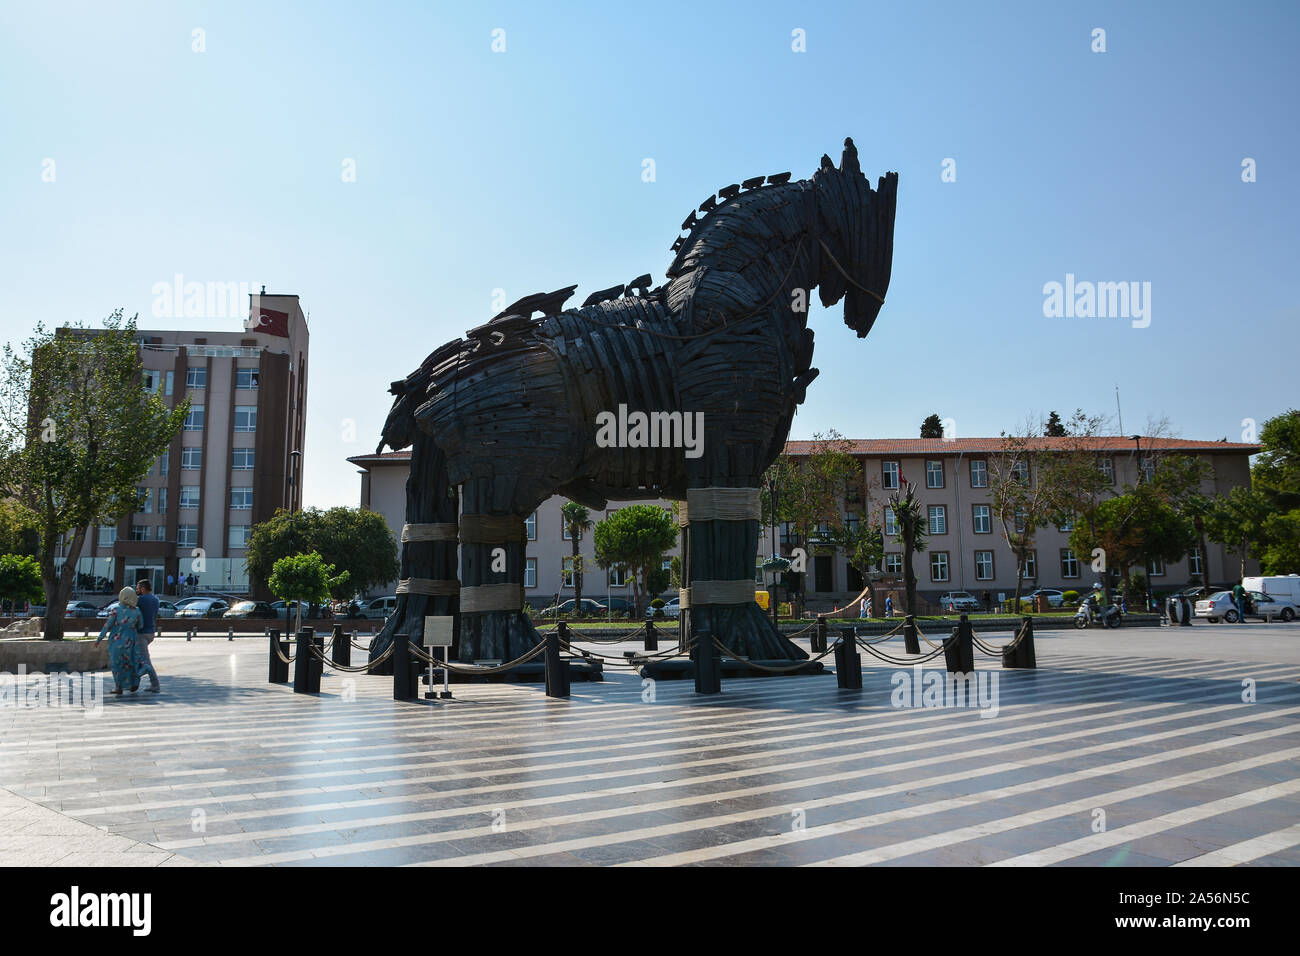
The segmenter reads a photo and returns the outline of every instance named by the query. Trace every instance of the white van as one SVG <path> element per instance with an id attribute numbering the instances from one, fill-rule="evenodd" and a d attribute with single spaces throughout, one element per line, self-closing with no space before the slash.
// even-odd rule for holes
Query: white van
<path id="1" fill-rule="evenodd" d="M 396 610 L 397 599 L 395 595 L 376 598 L 367 602 L 360 612 L 362 618 L 384 620 Z"/>
<path id="2" fill-rule="evenodd" d="M 1292 574 L 1283 576 L 1265 576 L 1247 577 L 1243 579 L 1243 586 L 1246 590 L 1261 592 L 1300 605 L 1300 575 Z"/>

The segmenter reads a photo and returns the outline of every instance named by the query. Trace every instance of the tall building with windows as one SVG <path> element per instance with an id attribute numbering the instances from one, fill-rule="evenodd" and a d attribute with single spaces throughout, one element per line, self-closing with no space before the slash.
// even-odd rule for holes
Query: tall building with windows
<path id="1" fill-rule="evenodd" d="M 251 526 L 270 518 L 277 509 L 301 507 L 301 454 L 303 449 L 309 337 L 306 317 L 296 295 L 254 294 L 244 331 L 138 331 L 144 388 L 174 408 L 188 396 L 192 406 L 181 430 L 139 485 L 139 509 L 114 525 L 101 526 L 88 538 L 78 565 L 78 590 L 113 591 L 147 576 L 162 594 L 169 575 L 176 579 L 195 573 L 201 585 L 238 594 L 251 589 L 243 560 Z"/>
<path id="2" fill-rule="evenodd" d="M 845 523 L 881 524 L 885 541 L 883 560 L 870 576 L 884 595 L 903 586 L 903 556 L 888 496 L 908 482 L 916 487 L 926 525 L 926 550 L 913 556 L 919 595 L 936 605 L 945 592 L 965 589 L 981 599 L 986 590 L 993 600 L 1015 593 L 1016 564 L 991 499 L 991 469 L 1002 448 L 1001 438 L 849 440 L 847 450 L 861 470 L 840 510 Z M 1162 455 L 1193 455 L 1210 466 L 1201 490 L 1204 495 L 1226 494 L 1232 487 L 1250 484 L 1249 459 L 1260 447 L 1252 444 L 1143 437 L 1137 442 L 1125 437 L 1095 438 L 1096 465 L 1115 493 L 1153 475 Z M 808 561 L 802 587 L 809 610 L 826 610 L 846 604 L 862 591 L 865 581 L 831 540 L 827 524 L 813 530 L 805 542 L 787 525 L 776 528 L 777 550 L 786 556 L 803 547 Z M 559 496 L 548 499 L 529 520 L 527 600 L 536 606 L 572 596 L 571 576 L 564 573 L 571 546 L 563 531 L 560 511 L 565 499 Z M 1025 571 L 1022 594 L 1040 587 L 1086 590 L 1097 580 L 1090 555 L 1076 555 L 1070 548 L 1071 519 L 1064 515 L 1060 524 L 1038 529 Z M 389 452 L 348 459 L 362 470 L 361 506 L 383 513 L 396 534 L 403 524 L 409 452 Z M 1239 577 L 1240 560 L 1212 541 L 1175 563 L 1153 562 L 1147 571 L 1155 591 L 1182 588 L 1193 576 L 1212 585 L 1229 585 Z M 587 596 L 626 595 L 628 590 L 598 572 L 588 575 Z M 1057 439 L 1036 439 L 1024 462 L 1023 482 L 1035 481 L 1035 450 L 1052 448 Z M 784 451 L 797 460 L 815 452 L 814 442 L 790 441 Z M 763 528 L 759 540 L 760 557 L 771 551 L 772 529 Z M 633 503 L 672 504 L 657 499 L 640 502 L 610 502 L 611 510 Z M 1257 573 L 1258 562 L 1247 561 L 1247 573 Z M 583 553 L 591 559 L 590 543 L 583 542 Z M 594 522 L 609 512 L 592 512 Z"/>

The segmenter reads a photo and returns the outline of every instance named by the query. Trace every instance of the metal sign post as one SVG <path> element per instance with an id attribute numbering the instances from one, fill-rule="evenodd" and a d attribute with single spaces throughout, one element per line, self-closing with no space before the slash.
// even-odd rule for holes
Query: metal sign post
<path id="1" fill-rule="evenodd" d="M 424 644 L 426 648 L 443 647 L 443 668 L 444 686 L 442 692 L 435 692 L 433 682 L 434 665 L 431 659 L 429 666 L 429 690 L 425 695 L 425 699 L 451 699 L 452 695 L 449 689 L 449 670 L 447 665 L 454 635 L 454 617 L 449 616 L 425 616 L 424 621 Z"/>

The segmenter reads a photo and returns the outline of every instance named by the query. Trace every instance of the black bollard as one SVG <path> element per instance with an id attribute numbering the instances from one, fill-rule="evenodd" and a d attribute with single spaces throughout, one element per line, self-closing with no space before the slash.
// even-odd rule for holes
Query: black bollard
<path id="1" fill-rule="evenodd" d="M 903 631 L 905 647 L 905 652 L 909 654 L 920 654 L 920 649 L 914 615 L 909 614 L 905 616 L 905 621 Z"/>
<path id="2" fill-rule="evenodd" d="M 861 655 L 858 650 L 852 628 L 844 628 L 840 640 L 835 647 L 837 686 L 841 689 L 851 689 L 860 690 L 862 686 L 862 678 Z"/>
<path id="3" fill-rule="evenodd" d="M 658 647 L 657 637 L 654 625 L 651 620 L 647 620 L 645 624 L 644 651 L 650 652 L 657 651 Z"/>
<path id="4" fill-rule="evenodd" d="M 334 664 L 346 667 L 351 666 L 351 644 L 348 636 L 344 633 L 342 625 L 334 624 L 332 631 L 332 648 L 331 659 Z"/>
<path id="5" fill-rule="evenodd" d="M 953 628 L 951 636 L 944 641 L 944 654 L 947 671 L 951 673 L 973 673 L 975 669 L 973 653 L 973 631 L 967 613 L 960 614 L 958 625 Z"/>
<path id="6" fill-rule="evenodd" d="M 546 688 L 545 693 L 548 697 L 567 699 L 570 695 L 570 678 L 568 661 L 561 658 L 560 638 L 562 632 L 567 635 L 567 625 L 561 621 L 556 630 L 545 635 L 544 667 Z"/>
<path id="7" fill-rule="evenodd" d="M 817 620 L 811 641 L 811 651 L 814 653 L 824 653 L 827 649 L 827 635 L 828 627 L 825 618 L 819 616 Z"/>
<path id="8" fill-rule="evenodd" d="M 712 633 L 700 632 L 694 635 L 696 639 L 691 655 L 695 665 L 695 691 L 699 694 L 717 694 L 721 692 L 721 654 L 714 642 Z"/>
<path id="9" fill-rule="evenodd" d="M 393 699 L 399 701 L 415 700 L 418 696 L 419 671 L 412 660 L 410 652 L 409 635 L 401 633 L 394 633 L 392 661 L 393 667 Z"/>
<path id="10" fill-rule="evenodd" d="M 295 693 L 308 693 L 319 692 L 319 670 L 311 648 L 315 646 L 314 629 L 310 626 L 301 628 L 297 634 L 293 687 Z"/>
<path id="11" fill-rule="evenodd" d="M 269 682 L 275 684 L 285 684 L 289 682 L 289 663 L 281 658 L 280 653 L 287 657 L 289 648 L 288 642 L 282 642 L 279 629 L 269 629 Z"/>
<path id="12" fill-rule="evenodd" d="M 1022 620 L 1022 637 L 1019 642 L 1004 649 L 1002 656 L 1002 666 L 1008 668 L 1036 669 L 1036 658 L 1033 633 L 1033 617 L 1025 616 Z"/>

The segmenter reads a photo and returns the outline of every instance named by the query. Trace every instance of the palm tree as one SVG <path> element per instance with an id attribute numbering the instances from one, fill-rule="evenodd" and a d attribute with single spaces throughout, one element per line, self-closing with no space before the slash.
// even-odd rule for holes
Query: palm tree
<path id="1" fill-rule="evenodd" d="M 924 536 L 928 532 L 922 520 L 921 503 L 915 496 L 914 486 L 902 479 L 907 491 L 901 498 L 897 491 L 890 495 L 889 501 L 899 532 L 896 539 L 903 547 L 905 590 L 905 614 L 916 614 L 916 578 L 913 565 L 913 553 L 925 550 Z"/>
<path id="2" fill-rule="evenodd" d="M 564 528 L 571 540 L 572 550 L 574 593 L 574 616 L 580 615 L 582 608 L 582 594 L 583 584 L 582 561 L 580 553 L 580 540 L 582 532 L 593 527 L 588 508 L 570 500 L 563 505 L 561 510 Z"/>

